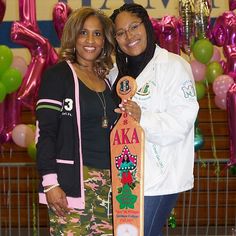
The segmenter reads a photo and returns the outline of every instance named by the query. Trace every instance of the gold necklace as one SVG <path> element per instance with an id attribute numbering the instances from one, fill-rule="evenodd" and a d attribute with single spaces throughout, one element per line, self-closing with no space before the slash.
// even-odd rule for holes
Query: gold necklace
<path id="1" fill-rule="evenodd" d="M 100 93 L 102 93 L 102 97 L 100 96 L 98 92 L 95 93 L 98 95 L 98 96 L 101 102 L 103 109 L 102 123 L 101 124 L 102 128 L 108 128 L 108 124 L 109 122 L 106 112 L 106 102 L 103 92 Z"/>

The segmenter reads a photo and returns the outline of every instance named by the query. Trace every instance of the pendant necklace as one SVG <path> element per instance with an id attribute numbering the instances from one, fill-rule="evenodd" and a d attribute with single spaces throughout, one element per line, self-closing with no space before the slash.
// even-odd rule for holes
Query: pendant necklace
<path id="1" fill-rule="evenodd" d="M 103 92 L 101 92 L 102 96 L 102 97 L 100 96 L 98 92 L 95 93 L 98 95 L 98 96 L 101 102 L 103 109 L 102 123 L 101 124 L 102 128 L 108 128 L 108 118 L 106 112 L 106 102 Z"/>

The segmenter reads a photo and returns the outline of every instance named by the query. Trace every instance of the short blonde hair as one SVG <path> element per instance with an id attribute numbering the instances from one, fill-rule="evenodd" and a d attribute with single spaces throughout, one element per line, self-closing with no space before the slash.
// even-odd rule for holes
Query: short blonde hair
<path id="1" fill-rule="evenodd" d="M 83 7 L 72 12 L 65 24 L 61 40 L 61 46 L 59 52 L 59 57 L 60 61 L 64 60 L 68 60 L 73 63 L 76 61 L 75 45 L 79 34 L 82 29 L 85 22 L 88 17 L 92 16 L 96 16 L 100 21 L 102 25 L 104 33 L 104 46 L 103 51 L 95 61 L 95 69 L 100 76 L 104 77 L 113 66 L 112 59 L 112 55 L 114 48 L 115 43 L 114 36 L 114 27 L 113 23 L 109 17 L 105 15 L 102 11 L 87 7 Z"/>

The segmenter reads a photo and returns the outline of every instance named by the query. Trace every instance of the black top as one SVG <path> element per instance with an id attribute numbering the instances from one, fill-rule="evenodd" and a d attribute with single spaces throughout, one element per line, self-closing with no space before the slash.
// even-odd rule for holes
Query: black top
<path id="1" fill-rule="evenodd" d="M 103 106 L 100 98 L 103 99 L 102 92 L 97 93 L 94 91 L 89 89 L 83 82 L 79 80 L 80 98 L 81 120 L 81 130 L 82 144 L 83 160 L 83 164 L 87 166 L 103 169 L 107 169 L 110 168 L 110 128 L 114 123 L 117 118 L 117 114 L 113 110 L 117 107 L 111 97 L 111 92 L 107 85 L 103 93 L 106 103 L 106 112 L 109 123 L 108 128 L 102 128 L 102 118 L 104 114 Z"/>

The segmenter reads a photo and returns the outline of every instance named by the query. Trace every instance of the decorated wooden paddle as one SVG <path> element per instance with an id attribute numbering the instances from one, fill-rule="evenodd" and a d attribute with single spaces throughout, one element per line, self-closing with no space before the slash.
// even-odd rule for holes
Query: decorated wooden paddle
<path id="1" fill-rule="evenodd" d="M 111 146 L 112 190 L 113 212 L 114 234 L 116 236 L 143 236 L 144 212 L 143 176 L 144 170 L 144 134 L 143 130 L 137 121 L 131 116 L 125 112 L 123 112 L 120 118 L 112 130 L 110 137 Z M 136 81 L 131 77 L 125 76 L 121 78 L 116 87 L 117 93 L 122 100 L 131 98 L 135 93 L 137 88 Z"/>

